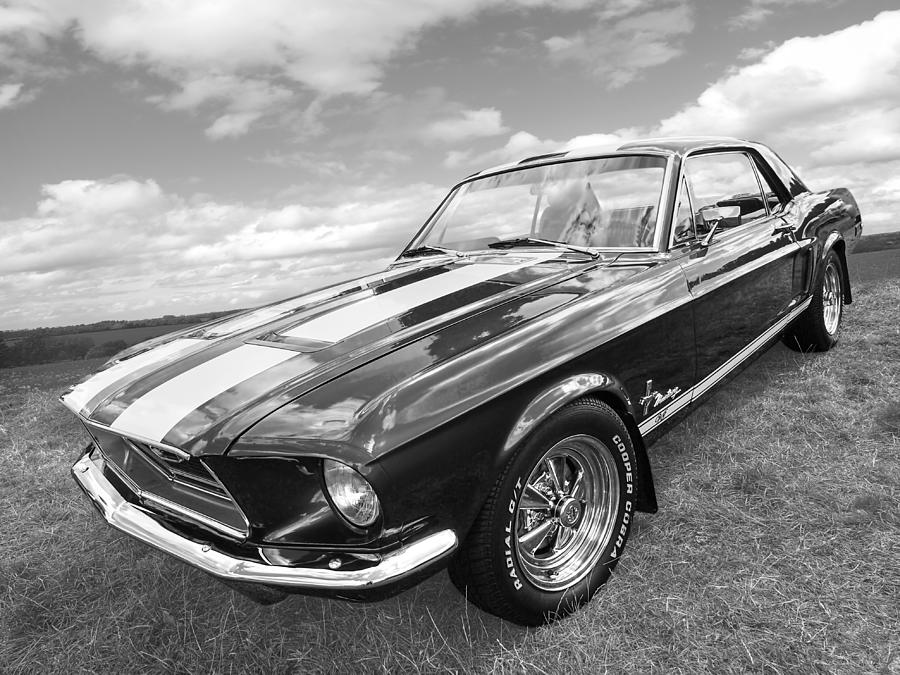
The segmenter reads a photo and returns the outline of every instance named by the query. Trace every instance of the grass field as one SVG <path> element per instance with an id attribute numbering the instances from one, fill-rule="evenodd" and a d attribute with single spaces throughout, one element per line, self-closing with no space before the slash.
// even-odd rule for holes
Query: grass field
<path id="1" fill-rule="evenodd" d="M 847 672 L 900 673 L 900 281 L 857 286 L 855 303 L 847 309 L 841 343 L 828 354 L 799 355 L 777 345 L 651 450 L 661 512 L 639 516 L 624 557 L 609 583 L 583 611 L 550 627 L 526 630 L 482 614 L 457 594 L 443 572 L 397 598 L 367 606 L 297 596 L 273 607 L 258 607 L 203 574 L 112 531 L 96 515 L 67 473 L 85 439 L 75 420 L 54 400 L 57 392 L 97 363 L 78 362 L 5 370 L 0 381 L 0 670 L 7 672 L 126 672 L 241 673 L 497 671 L 502 672 Z"/>
<path id="2" fill-rule="evenodd" d="M 889 278 L 900 278 L 900 249 L 887 249 L 877 251 L 858 253 L 849 256 L 847 261 L 850 274 L 855 283 L 864 283 Z"/>
<path id="3" fill-rule="evenodd" d="M 891 232 L 872 235 L 864 235 L 860 240 L 855 249 L 855 253 L 861 253 L 900 248 L 900 231 L 895 231 Z"/>

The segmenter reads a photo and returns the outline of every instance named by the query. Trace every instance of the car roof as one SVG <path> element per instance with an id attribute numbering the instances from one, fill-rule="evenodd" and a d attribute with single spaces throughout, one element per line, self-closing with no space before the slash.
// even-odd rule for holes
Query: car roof
<path id="1" fill-rule="evenodd" d="M 546 163 L 566 159 L 603 155 L 632 154 L 636 151 L 641 151 L 682 156 L 698 150 L 722 147 L 755 147 L 756 143 L 738 138 L 721 136 L 681 136 L 638 139 L 619 145 L 597 145 L 576 147 L 528 157 L 518 161 L 498 165 L 472 174 L 468 178 L 490 174 L 526 165 Z"/>

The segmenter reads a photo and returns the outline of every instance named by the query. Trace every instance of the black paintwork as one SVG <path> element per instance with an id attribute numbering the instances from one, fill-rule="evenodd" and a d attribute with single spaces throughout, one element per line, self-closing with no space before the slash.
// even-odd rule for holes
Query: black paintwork
<path id="1" fill-rule="evenodd" d="M 708 247 L 696 242 L 669 250 L 667 230 L 657 251 L 606 256 L 598 261 L 560 251 L 558 258 L 441 298 L 334 344 L 310 344 L 280 336 L 286 328 L 355 300 L 351 290 L 211 345 L 209 349 L 142 376 L 104 399 L 90 417 L 107 425 L 133 400 L 180 372 L 249 341 L 295 349 L 298 355 L 209 401 L 186 417 L 164 441 L 205 458 L 251 520 L 251 535 L 244 544 L 227 543 L 254 556 L 257 545 L 296 562 L 318 560 L 322 551 L 376 551 L 438 529 L 451 528 L 463 539 L 499 473 L 518 445 L 509 442 L 518 423 L 550 413 L 567 399 L 547 394 L 569 378 L 596 373 L 596 388 L 572 391 L 571 398 L 590 394 L 604 399 L 620 412 L 634 432 L 656 412 L 640 405 L 648 379 L 656 389 L 688 390 L 763 333 L 813 289 L 829 249 L 846 256 L 862 232 L 857 204 L 846 189 L 811 194 L 796 175 L 766 147 L 733 139 L 671 139 L 627 144 L 622 151 L 663 153 L 670 158 L 669 189 L 661 209 L 670 223 L 684 159 L 692 154 L 728 149 L 748 152 L 775 189 L 779 202 L 765 218 L 715 235 Z M 384 514 L 373 527 L 363 530 L 350 526 L 330 508 L 321 483 L 319 459 L 336 458 L 357 468 L 375 486 Z M 636 441 L 642 471 L 637 481 L 643 510 L 655 510 L 656 501 L 645 448 L 696 405 L 690 404 Z M 375 294 L 470 263 L 463 258 L 426 257 L 397 260 L 410 274 L 377 287 Z M 544 396 L 554 405 L 536 415 L 529 406 Z M 489 256 L 497 260 L 517 252 L 496 252 Z M 846 302 L 851 300 L 849 279 L 845 279 Z M 566 160 L 554 155 L 535 162 Z"/>

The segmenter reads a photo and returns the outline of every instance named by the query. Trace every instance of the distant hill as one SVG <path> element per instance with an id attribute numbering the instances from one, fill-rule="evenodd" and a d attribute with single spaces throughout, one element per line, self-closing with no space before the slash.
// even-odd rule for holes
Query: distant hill
<path id="1" fill-rule="evenodd" d="M 168 315 L 156 318 L 124 321 L 104 321 L 87 324 L 6 331 L 0 331 L 0 368 L 88 358 L 107 357 L 140 342 L 239 311 L 239 309 L 190 315 Z"/>
<path id="2" fill-rule="evenodd" d="M 893 232 L 862 236 L 853 253 L 863 253 L 883 250 L 900 248 L 900 231 Z"/>

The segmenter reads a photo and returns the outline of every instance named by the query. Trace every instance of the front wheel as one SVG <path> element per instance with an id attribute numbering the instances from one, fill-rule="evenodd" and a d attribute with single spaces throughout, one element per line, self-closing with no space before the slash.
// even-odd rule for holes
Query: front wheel
<path id="1" fill-rule="evenodd" d="M 843 267 L 839 255 L 831 250 L 826 257 L 823 275 L 816 287 L 810 305 L 786 331 L 782 341 L 792 349 L 803 352 L 814 351 L 827 351 L 836 344 L 843 311 L 844 290 L 843 285 Z"/>
<path id="2" fill-rule="evenodd" d="M 482 609 L 513 622 L 532 626 L 566 615 L 587 601 L 609 576 L 623 550 L 633 519 L 634 489 L 634 451 L 628 431 L 616 413 L 603 402 L 585 398 L 568 405 L 548 419 L 522 446 L 503 472 L 451 566 L 450 575 L 455 585 Z"/>

